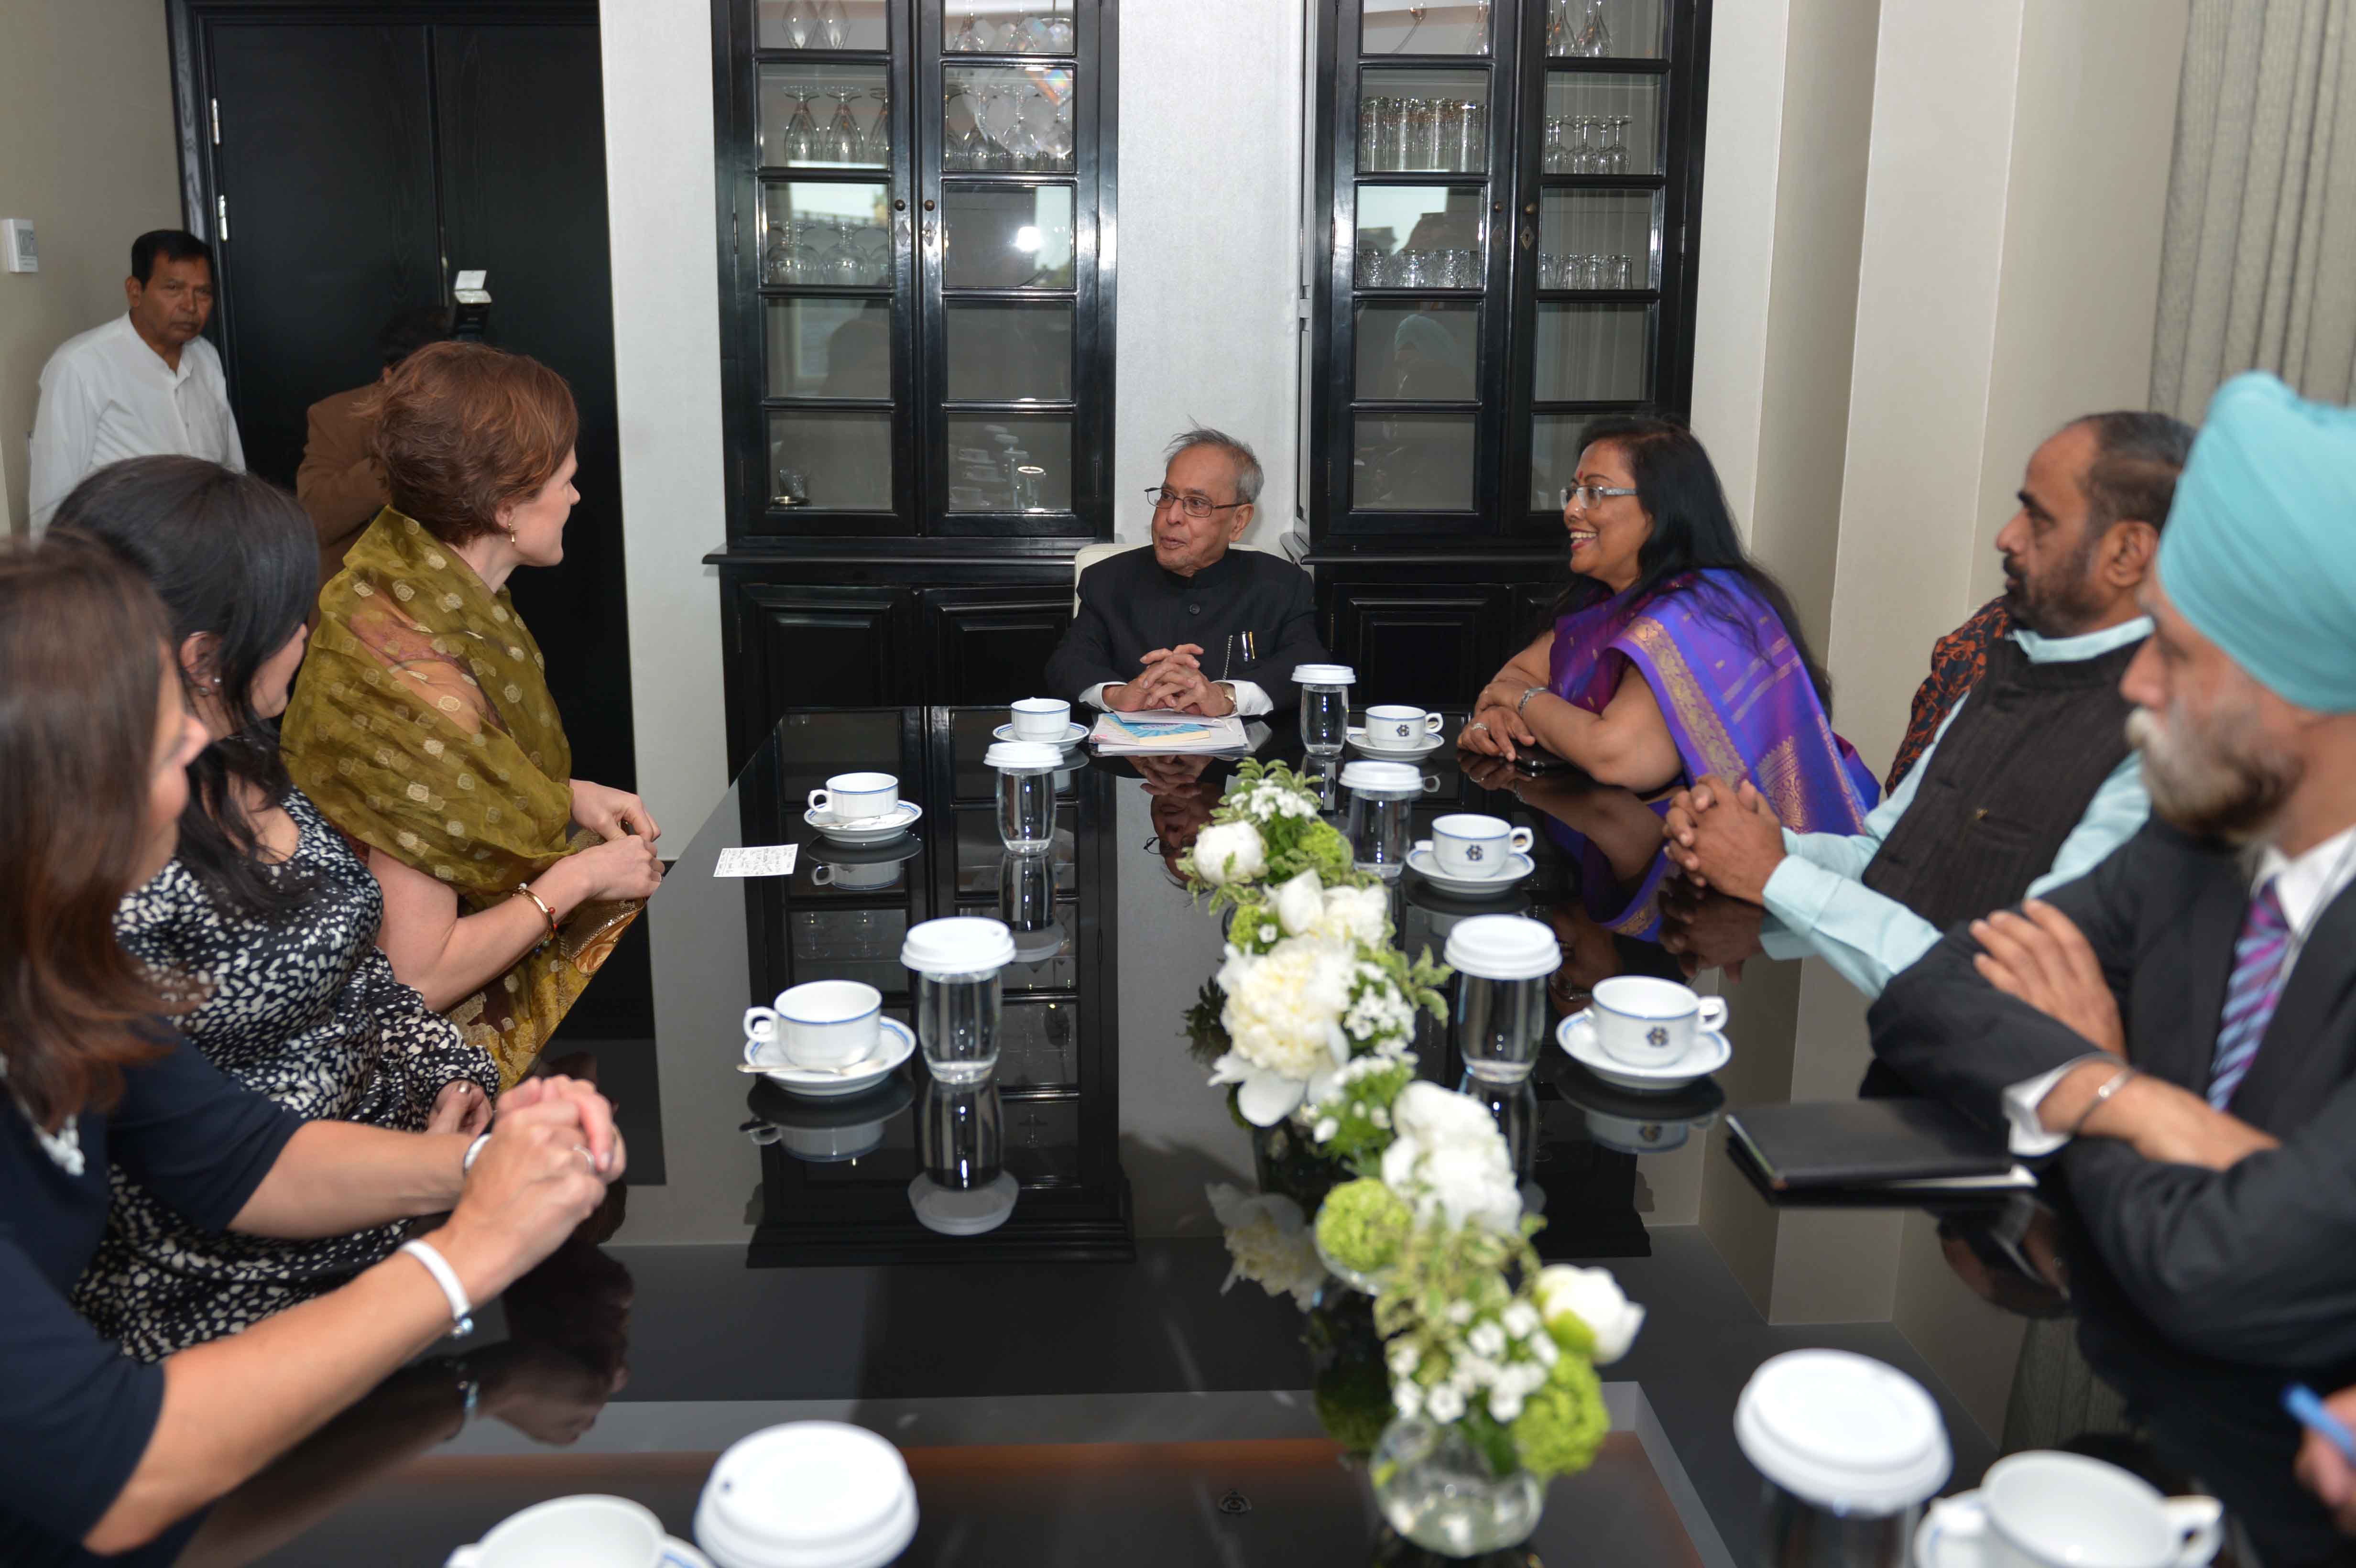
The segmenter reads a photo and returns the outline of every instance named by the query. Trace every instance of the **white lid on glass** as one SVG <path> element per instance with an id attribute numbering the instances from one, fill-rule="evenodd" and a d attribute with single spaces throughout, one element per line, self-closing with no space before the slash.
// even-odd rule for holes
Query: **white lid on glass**
<path id="1" fill-rule="evenodd" d="M 1016 950 L 1008 926 L 994 918 L 973 916 L 959 916 L 931 920 L 914 926 L 906 933 L 901 955 L 903 965 L 915 972 L 936 976 L 982 974 L 996 971 L 1013 960 Z"/>
<path id="2" fill-rule="evenodd" d="M 1353 791 L 1383 795 L 1400 794 L 1420 795 L 1423 791 L 1423 775 L 1419 768 L 1409 763 L 1361 761 L 1346 763 L 1341 773 L 1340 781 L 1343 786 Z"/>
<path id="3" fill-rule="evenodd" d="M 1026 964 L 1036 964 L 1054 957 L 1060 953 L 1066 935 L 1058 923 L 1051 920 L 1046 925 L 1033 931 L 1013 933 L 1012 939 L 1017 960 Z"/>
<path id="4" fill-rule="evenodd" d="M 896 1559 L 914 1537 L 917 1522 L 917 1498 L 905 1462 L 892 1443 L 861 1427 L 813 1420 L 774 1426 L 746 1436 L 726 1450 L 714 1466 L 701 1496 L 693 1525 L 697 1541 L 722 1568 L 877 1568 Z"/>
<path id="5" fill-rule="evenodd" d="M 1295 685 L 1324 687 L 1345 687 L 1355 684 L 1355 672 L 1352 667 L 1334 664 L 1309 664 L 1297 667 L 1291 674 Z"/>
<path id="6" fill-rule="evenodd" d="M 1486 914 L 1469 917 L 1457 923 L 1448 934 L 1443 961 L 1458 972 L 1494 980 L 1526 980 L 1553 976 L 1563 959 L 1553 928 L 1539 921 L 1515 914 Z"/>
<path id="7" fill-rule="evenodd" d="M 1062 751 L 1055 745 L 1043 741 L 1009 741 L 993 743 L 985 752 L 984 763 L 992 768 L 1018 772 L 1035 772 L 1053 771 L 1062 764 L 1064 758 Z"/>
<path id="8" fill-rule="evenodd" d="M 991 1181 L 973 1189 L 958 1190 L 944 1187 L 928 1175 L 920 1174 L 912 1179 L 907 1192 L 916 1216 L 926 1228 L 946 1235 L 973 1235 L 985 1233 L 1003 1224 L 1015 1207 L 1020 1187 L 1014 1178 L 1002 1170 Z"/>
<path id="9" fill-rule="evenodd" d="M 1734 1424 L 1739 1443 L 1753 1465 L 1776 1486 L 1822 1509 L 1879 1517 L 1898 1513 L 1935 1495 L 1952 1470 L 1951 1448 L 1937 1406 L 1917 1381 L 1882 1362 L 1845 1350 L 1810 1349 L 1787 1352 L 1766 1360 L 1754 1373 L 1739 1399 Z"/>

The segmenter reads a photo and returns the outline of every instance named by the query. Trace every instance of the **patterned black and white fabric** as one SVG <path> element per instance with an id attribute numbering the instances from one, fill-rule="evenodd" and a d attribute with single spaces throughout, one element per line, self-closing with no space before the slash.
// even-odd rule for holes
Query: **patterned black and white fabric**
<path id="1" fill-rule="evenodd" d="M 125 949 L 162 972 L 195 980 L 206 999 L 175 1021 L 195 1047 L 231 1078 L 307 1119 L 340 1119 L 402 1130 L 422 1130 L 439 1091 L 461 1077 L 495 1094 L 499 1081 L 492 1058 L 396 978 L 376 943 L 383 909 L 380 887 L 343 837 L 298 790 L 283 802 L 299 831 L 292 864 L 310 872 L 313 893 L 303 907 L 281 923 L 263 923 L 225 913 L 177 859 L 123 901 L 115 923 Z M 230 1333 L 339 1285 L 395 1250 L 408 1228 L 398 1223 L 340 1238 L 297 1242 L 199 1232 L 116 1168 L 108 1232 L 74 1294 L 77 1309 L 132 1354 L 147 1361 Z"/>

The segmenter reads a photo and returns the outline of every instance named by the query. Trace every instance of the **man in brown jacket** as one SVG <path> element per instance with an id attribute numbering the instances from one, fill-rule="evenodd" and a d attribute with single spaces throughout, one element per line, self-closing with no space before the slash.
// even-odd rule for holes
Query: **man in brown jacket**
<path id="1" fill-rule="evenodd" d="M 322 587 L 340 571 L 348 549 L 389 499 L 382 476 L 370 452 L 372 423 L 362 411 L 377 382 L 326 397 L 309 408 L 305 451 L 296 476 L 296 496 L 315 524 L 319 540 Z M 450 337 L 450 315 L 446 306 L 435 305 L 404 311 L 388 321 L 378 338 L 386 375 L 418 347 Z"/>

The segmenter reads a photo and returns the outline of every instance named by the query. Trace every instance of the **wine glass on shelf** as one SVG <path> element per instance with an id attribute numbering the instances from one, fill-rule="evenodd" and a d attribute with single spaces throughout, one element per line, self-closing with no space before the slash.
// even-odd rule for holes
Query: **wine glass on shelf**
<path id="1" fill-rule="evenodd" d="M 974 11 L 969 8 L 964 12 L 958 32 L 952 37 L 947 47 L 951 52 L 990 52 L 993 41 L 988 35 Z"/>
<path id="2" fill-rule="evenodd" d="M 1590 58 L 1603 58 L 1612 55 L 1612 36 L 1603 7 L 1603 0 L 1587 0 L 1585 10 L 1574 37 L 1572 53 Z"/>
<path id="3" fill-rule="evenodd" d="M 1611 128 L 1606 143 L 1601 151 L 1602 160 L 1601 173 L 1626 174 L 1630 166 L 1630 149 L 1627 138 L 1627 128 L 1633 123 L 1633 115 L 1610 116 L 1606 122 Z"/>
<path id="4" fill-rule="evenodd" d="M 1055 104 L 1050 123 L 1041 134 L 1041 148 L 1045 159 L 1045 167 L 1051 172 L 1066 172 L 1073 169 L 1076 138 L 1071 121 L 1071 106 L 1068 95 Z"/>
<path id="5" fill-rule="evenodd" d="M 818 47 L 830 50 L 841 50 L 847 47 L 848 22 L 842 9 L 841 0 L 817 0 L 814 20 L 814 33 Z"/>
<path id="6" fill-rule="evenodd" d="M 1558 57 L 1570 55 L 1573 26 L 1569 11 L 1569 0 L 1548 0 L 1545 30 L 1545 51 L 1548 56 Z"/>
<path id="7" fill-rule="evenodd" d="M 788 165 L 804 165 L 816 161 L 819 152 L 819 141 L 817 125 L 809 112 L 809 102 L 815 90 L 806 85 L 797 85 L 785 89 L 797 99 L 797 109 L 788 121 L 783 139 L 784 161 Z"/>
<path id="8" fill-rule="evenodd" d="M 1012 112 L 1005 107 L 1011 100 L 1012 89 L 1001 84 L 983 88 L 982 123 L 985 140 L 985 157 L 983 166 L 991 172 L 1016 172 L 1020 166 L 1017 156 L 1011 144 L 1013 133 Z"/>
<path id="9" fill-rule="evenodd" d="M 1016 108 L 1014 120 L 1009 133 L 1008 145 L 1018 168 L 1025 172 L 1043 172 L 1050 167 L 1048 157 L 1035 124 L 1044 115 L 1033 111 L 1044 112 L 1047 107 L 1045 96 L 1035 83 L 1025 91 Z"/>
<path id="10" fill-rule="evenodd" d="M 987 166 L 989 142 L 981 124 L 980 110 L 973 89 L 961 85 L 949 91 L 944 123 L 958 101 L 963 100 L 969 123 L 963 131 L 946 136 L 944 165 L 954 170 L 979 171 Z"/>
<path id="11" fill-rule="evenodd" d="M 856 244 L 853 225 L 848 218 L 838 217 L 832 220 L 834 232 L 833 242 L 829 253 L 830 268 L 828 282 L 841 285 L 857 286 L 867 282 L 867 260 Z"/>
<path id="12" fill-rule="evenodd" d="M 1051 0 L 1051 9 L 1045 24 L 1045 39 L 1048 51 L 1059 54 L 1071 54 L 1075 46 L 1075 20 L 1063 15 L 1063 0 Z"/>
<path id="13" fill-rule="evenodd" d="M 782 28 L 787 47 L 796 49 L 807 48 L 813 34 L 815 20 L 809 0 L 786 0 L 781 18 Z"/>
<path id="14" fill-rule="evenodd" d="M 862 164 L 880 166 L 889 165 L 891 157 L 890 94 L 887 91 L 873 91 L 864 95 L 877 101 L 877 108 L 873 118 L 862 134 L 857 161 Z"/>
<path id="15" fill-rule="evenodd" d="M 1546 139 L 1542 154 L 1542 172 L 1550 175 L 1571 174 L 1571 153 L 1565 141 L 1565 120 L 1558 115 L 1546 121 Z"/>
<path id="16" fill-rule="evenodd" d="M 824 90 L 823 95 L 836 100 L 837 108 L 827 131 L 821 149 L 826 161 L 851 165 L 862 162 L 862 139 L 857 120 L 849 108 L 850 101 L 862 95 L 857 89 L 836 87 Z"/>

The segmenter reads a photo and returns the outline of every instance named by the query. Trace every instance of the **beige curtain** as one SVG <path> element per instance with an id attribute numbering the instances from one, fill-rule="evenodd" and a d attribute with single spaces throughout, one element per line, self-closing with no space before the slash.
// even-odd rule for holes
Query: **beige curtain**
<path id="1" fill-rule="evenodd" d="M 2356 0 L 2193 0 L 2180 85 L 2161 266 L 2152 379 L 2152 407 L 2197 422 L 2219 382 L 2246 368 L 2272 370 L 2308 396 L 2340 403 L 2356 402 Z"/>

